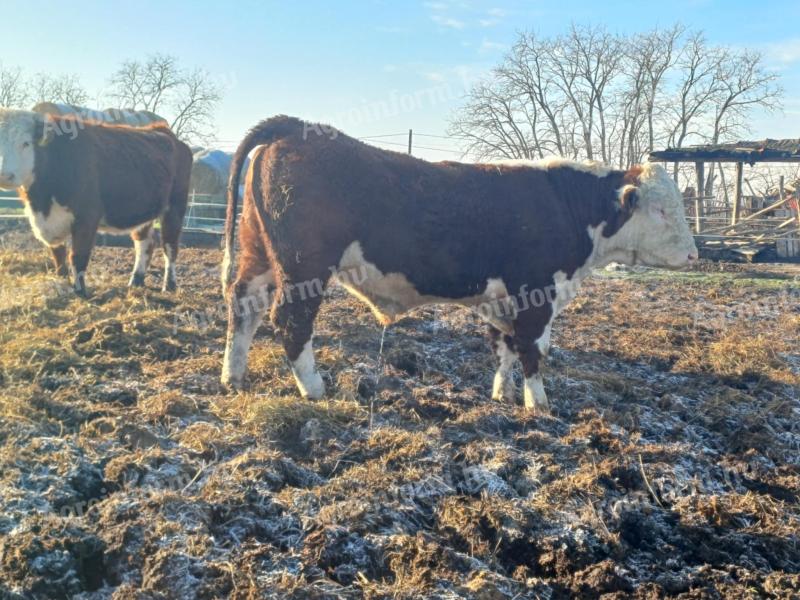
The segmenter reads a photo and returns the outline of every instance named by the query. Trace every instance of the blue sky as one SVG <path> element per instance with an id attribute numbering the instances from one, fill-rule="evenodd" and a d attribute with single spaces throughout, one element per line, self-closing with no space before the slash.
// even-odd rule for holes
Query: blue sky
<path id="1" fill-rule="evenodd" d="M 759 115 L 754 121 L 754 137 L 800 137 L 800 3 L 796 0 L 754 1 L 678 0 L 654 3 L 635 2 L 483 0 L 408 2 L 377 0 L 358 2 L 217 2 L 123 2 L 85 0 L 67 5 L 31 0 L 1 0 L 5 22 L 0 60 L 6 66 L 21 66 L 26 72 L 75 73 L 92 93 L 101 93 L 119 62 L 157 52 L 176 55 L 184 66 L 205 68 L 223 87 L 226 95 L 218 113 L 218 138 L 231 147 L 256 121 L 279 112 L 328 121 L 357 137 L 403 132 L 411 128 L 420 133 L 444 135 L 449 114 L 460 105 L 466 83 L 482 75 L 500 60 L 519 30 L 533 29 L 544 35 L 562 33 L 571 23 L 603 25 L 616 32 L 641 31 L 678 22 L 705 30 L 711 43 L 753 47 L 765 52 L 768 66 L 781 72 L 786 93 L 784 112 L 773 116 Z M 447 139 L 417 137 L 416 145 L 452 149 L 455 144 Z M 430 159 L 456 158 L 451 152 L 419 149 L 416 153 Z M 403 144 L 402 137 L 380 139 Z"/>

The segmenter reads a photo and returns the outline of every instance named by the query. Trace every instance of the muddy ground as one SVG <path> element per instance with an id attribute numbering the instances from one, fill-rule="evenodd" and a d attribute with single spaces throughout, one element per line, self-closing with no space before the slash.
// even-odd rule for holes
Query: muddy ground
<path id="1" fill-rule="evenodd" d="M 145 291 L 126 292 L 131 250 L 99 248 L 92 263 L 93 297 L 79 300 L 48 274 L 48 256 L 26 233 L 5 233 L 0 248 L 0 598 L 154 599 L 159 598 L 791 598 L 800 596 L 800 300 L 797 266 L 702 265 L 691 273 L 606 271 L 593 278 L 558 322 L 545 382 L 554 415 L 532 416 L 519 407 L 489 401 L 494 364 L 478 317 L 463 309 L 430 308 L 416 312 L 386 331 L 383 362 L 378 354 L 382 331 L 366 308 L 335 290 L 318 324 L 318 358 L 331 391 L 328 401 L 301 401 L 270 327 L 262 327 L 252 353 L 249 391 L 227 396 L 217 384 L 225 326 L 218 293 L 218 251 L 186 250 L 178 272 L 183 288 L 175 297 L 159 293 L 161 259 L 157 256 Z"/>

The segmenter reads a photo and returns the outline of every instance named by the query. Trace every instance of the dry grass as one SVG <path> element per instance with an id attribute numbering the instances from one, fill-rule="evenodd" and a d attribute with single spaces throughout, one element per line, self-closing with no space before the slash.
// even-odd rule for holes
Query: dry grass
<path id="1" fill-rule="evenodd" d="M 383 372 L 378 372 L 381 329 L 363 306 L 338 293 L 325 304 L 318 326 L 318 358 L 332 394 L 323 402 L 299 400 L 279 344 L 267 326 L 256 336 L 248 392 L 225 396 L 217 381 L 224 334 L 216 282 L 217 251 L 188 250 L 181 256 L 182 291 L 174 297 L 156 292 L 159 264 L 154 265 L 152 288 L 129 294 L 125 287 L 131 252 L 100 247 L 92 268 L 105 274 L 89 301 L 77 300 L 47 273 L 46 253 L 21 238 L 5 238 L 0 260 L 0 596 L 56 598 L 458 598 L 789 597 L 800 594 L 798 534 L 800 527 L 800 355 L 800 315 L 786 299 L 797 269 L 753 267 L 675 274 L 652 272 L 593 278 L 554 330 L 555 346 L 545 379 L 555 415 L 535 418 L 520 408 L 488 401 L 493 367 L 478 320 L 465 310 L 421 309 L 386 332 Z M 200 329 L 184 316 L 198 309 L 213 317 Z"/>

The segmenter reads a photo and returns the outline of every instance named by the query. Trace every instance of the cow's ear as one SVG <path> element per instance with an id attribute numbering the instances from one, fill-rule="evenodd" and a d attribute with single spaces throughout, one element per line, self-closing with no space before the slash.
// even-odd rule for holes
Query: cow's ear
<path id="1" fill-rule="evenodd" d="M 44 147 L 51 143 L 55 135 L 55 128 L 46 116 L 36 117 L 35 124 L 35 131 L 34 138 L 39 146 Z"/>
<path id="2" fill-rule="evenodd" d="M 626 214 L 631 214 L 637 207 L 639 203 L 639 192 L 638 188 L 632 185 L 626 185 L 621 191 L 619 197 L 621 211 Z"/>

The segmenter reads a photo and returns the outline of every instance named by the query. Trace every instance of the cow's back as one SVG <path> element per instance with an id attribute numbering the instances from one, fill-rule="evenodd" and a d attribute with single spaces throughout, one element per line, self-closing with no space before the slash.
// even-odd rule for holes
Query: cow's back
<path id="1" fill-rule="evenodd" d="M 104 125 L 64 119 L 54 121 L 51 125 L 56 132 L 53 139 L 46 147 L 39 150 L 39 164 L 44 165 L 37 174 L 38 185 L 64 201 L 76 203 L 70 208 L 83 214 L 99 214 L 104 225 L 113 229 L 126 230 L 159 216 L 169 201 L 177 173 L 188 181 L 192 152 L 167 129 L 157 126 L 146 128 Z"/>

